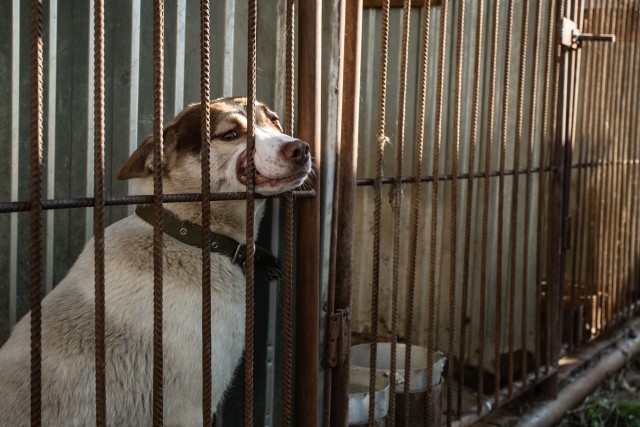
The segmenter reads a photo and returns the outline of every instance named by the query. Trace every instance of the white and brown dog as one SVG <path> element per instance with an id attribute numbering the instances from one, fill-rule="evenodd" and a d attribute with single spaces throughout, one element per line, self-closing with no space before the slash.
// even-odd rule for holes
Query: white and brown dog
<path id="1" fill-rule="evenodd" d="M 153 227 L 140 215 L 132 215 L 108 227 L 105 232 L 106 362 L 107 420 L 109 425 L 149 426 L 152 414 L 153 258 Z M 59 426 L 95 424 L 94 279 L 94 243 L 90 240 L 68 274 L 42 302 L 42 418 L 45 424 Z M 201 249 L 165 235 L 164 242 L 164 420 L 167 425 L 202 425 Z M 211 269 L 213 409 L 219 403 L 243 352 L 245 324 L 245 280 L 242 268 L 230 255 L 213 252 Z M 283 134 L 277 115 L 262 103 L 256 103 L 255 191 L 268 196 L 301 186 L 312 169 L 308 144 Z M 211 162 L 211 192 L 244 192 L 246 183 L 246 162 L 247 102 L 245 98 L 228 98 L 212 101 L 209 105 L 212 135 L 209 145 Z M 201 165 L 200 103 L 185 108 L 164 130 L 165 158 L 163 184 L 165 193 L 199 193 L 201 189 Z M 30 315 L 25 315 L 0 351 L 0 426 L 27 426 L 30 418 Z M 239 242 L 245 239 L 245 201 L 211 202 L 211 231 Z M 153 193 L 153 141 L 149 136 L 120 170 L 118 179 L 135 179 L 136 194 Z M 201 202 L 165 204 L 165 214 L 195 230 L 201 223 Z M 255 225 L 259 224 L 264 208 L 263 200 L 256 200 Z"/>

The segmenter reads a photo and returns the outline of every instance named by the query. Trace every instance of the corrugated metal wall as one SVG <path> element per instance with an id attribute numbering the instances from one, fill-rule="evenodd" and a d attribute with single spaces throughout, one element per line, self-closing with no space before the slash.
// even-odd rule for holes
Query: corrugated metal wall
<path id="1" fill-rule="evenodd" d="M 45 100 L 45 199 L 92 196 L 93 187 L 93 31 L 91 2 L 47 0 L 45 4 L 44 76 Z M 117 171 L 146 135 L 152 132 L 153 119 L 152 2 L 148 0 L 115 0 L 107 3 L 105 12 L 106 112 L 105 178 L 107 196 L 125 195 L 128 183 L 115 180 Z M 17 0 L 0 1 L 0 132 L 0 190 L 0 201 L 28 200 L 29 174 L 29 3 Z M 166 4 L 164 105 L 165 123 L 186 105 L 200 100 L 200 2 L 195 0 L 168 0 Z M 211 1 L 212 21 L 211 98 L 245 94 L 247 77 L 247 3 L 233 0 Z M 0 345 L 4 343 L 16 321 L 26 314 L 29 306 L 28 251 L 29 213 L 0 214 Z M 259 3 L 257 50 L 257 97 L 284 115 L 286 0 Z M 257 286 L 257 313 L 256 334 L 264 340 L 256 342 L 256 358 L 262 362 L 255 372 L 261 398 L 256 404 L 257 415 L 267 425 L 281 422 L 270 403 L 281 386 L 280 377 L 274 374 L 282 360 L 275 353 L 280 336 L 278 306 L 280 296 L 277 286 Z M 338 111 L 337 104 L 339 1 L 326 2 L 323 13 L 323 33 L 328 45 L 323 50 L 323 99 L 322 192 L 323 212 L 331 212 L 334 152 Z M 50 290 L 64 277 L 92 234 L 92 209 L 46 210 L 46 290 Z M 281 221 L 279 204 L 272 202 L 260 234 L 260 243 L 278 253 L 281 245 L 278 231 Z M 118 206 L 105 209 L 107 226 L 131 213 L 132 207 Z M 326 295 L 328 254 L 325 250 L 322 295 Z M 322 230 L 331 229 L 329 214 L 322 217 Z M 225 419 L 235 411 L 229 407 Z M 234 388 L 230 394 L 242 392 Z"/>
<path id="2" fill-rule="evenodd" d="M 494 13 L 494 2 L 485 2 L 478 136 L 474 168 L 467 171 L 472 121 L 472 94 L 478 2 L 467 2 L 465 21 L 459 174 L 484 172 L 486 143 L 491 142 L 491 171 L 498 170 L 502 121 L 502 100 L 507 92 L 511 106 L 507 119 L 507 138 L 505 170 L 512 170 L 514 165 L 514 143 L 517 127 L 516 120 L 520 47 L 522 32 L 521 21 L 525 2 L 516 2 L 512 40 L 512 58 L 508 88 L 502 84 L 505 67 L 505 29 L 507 24 L 507 7 L 501 7 L 499 19 L 499 44 L 497 63 L 494 133 L 488 136 L 488 112 L 490 76 L 492 17 Z M 487 256 L 487 315 L 485 322 L 487 344 L 495 341 L 493 299 L 496 293 L 497 258 L 503 257 L 503 283 L 509 283 L 511 246 L 509 240 L 517 237 L 517 283 L 528 282 L 529 286 L 516 286 L 516 301 L 521 301 L 523 287 L 530 301 L 535 301 L 535 284 L 537 271 L 536 244 L 543 231 L 538 229 L 538 175 L 532 181 L 531 193 L 525 194 L 525 179 L 521 178 L 515 193 L 519 199 L 518 237 L 510 236 L 513 176 L 505 176 L 504 200 L 503 254 L 497 254 L 497 235 L 498 180 L 492 177 L 490 187 L 489 236 Z M 375 176 L 377 106 L 380 59 L 380 9 L 373 8 L 364 10 L 358 169 L 358 178 L 369 178 Z M 355 334 L 366 338 L 370 329 L 372 266 L 371 248 L 373 244 L 373 187 L 359 187 L 357 194 L 357 221 L 355 225 L 355 259 L 352 328 Z M 439 182 L 436 309 L 436 348 L 448 348 L 449 276 L 451 237 L 449 230 L 451 182 Z M 391 139 L 385 150 L 385 176 L 393 176 L 396 138 L 401 50 L 402 8 L 391 8 L 389 51 L 389 73 L 386 135 Z M 476 178 L 472 212 L 471 247 L 468 323 L 475 329 L 470 331 L 467 350 L 471 364 L 478 358 L 478 346 L 476 329 L 479 325 L 479 286 L 480 278 L 483 184 Z M 406 138 L 403 176 L 411 176 L 417 127 L 416 120 L 418 98 L 420 43 L 423 8 L 413 8 L 411 12 L 410 50 L 408 76 Z M 456 21 L 458 2 L 450 2 L 447 29 L 449 36 L 444 74 L 443 136 L 440 160 L 440 174 L 451 174 L 455 73 L 455 41 L 458 36 Z M 432 157 L 434 140 L 436 101 L 436 76 L 441 6 L 431 6 L 431 15 L 424 153 L 422 175 L 432 176 Z M 392 186 L 384 186 L 383 193 L 380 298 L 380 336 L 383 340 L 391 334 L 392 210 L 386 194 Z M 421 220 L 419 228 L 417 273 L 415 298 L 419 307 L 427 307 L 428 301 L 429 246 L 432 183 L 422 183 Z M 539 156 L 539 145 L 549 140 L 542 137 L 543 84 L 537 84 L 537 110 L 531 111 L 529 98 L 525 101 L 523 139 L 520 154 L 520 168 L 525 168 L 530 128 L 534 126 L 533 168 L 548 166 Z M 535 34 L 537 1 L 528 1 L 530 21 L 527 42 L 529 59 L 526 65 L 525 92 L 531 93 L 534 72 L 543 77 L 546 65 L 547 30 L 537 40 Z M 410 185 L 404 188 L 401 223 L 400 283 L 407 283 L 409 243 Z M 414 344 L 427 346 L 427 309 L 418 309 L 413 324 Z M 529 258 L 523 261 L 525 196 L 530 198 L 532 210 L 529 227 Z M 527 337 L 529 350 L 534 348 L 534 303 L 528 307 Z M 458 185 L 458 212 L 465 212 L 468 179 L 461 179 Z M 457 266 L 462 272 L 463 264 L 464 232 L 459 219 Z M 494 356 L 493 346 L 488 344 L 484 347 L 486 368 L 490 370 Z M 538 68 L 534 70 L 532 55 L 536 42 L 541 46 Z M 405 331 L 405 311 L 399 310 L 400 341 Z M 457 274 L 457 300 L 460 305 L 463 274 Z M 549 10 L 548 2 L 544 2 L 542 28 L 546 29 Z M 399 307 L 405 307 L 406 285 L 400 286 Z M 503 350 L 507 349 L 507 327 L 501 330 Z M 528 278 L 522 277 L 522 262 L 528 262 Z M 510 289 L 503 285 L 502 294 L 505 302 Z M 517 318 L 515 329 L 519 336 L 520 324 Z M 458 305 L 455 309 L 458 317 L 462 307 Z"/>

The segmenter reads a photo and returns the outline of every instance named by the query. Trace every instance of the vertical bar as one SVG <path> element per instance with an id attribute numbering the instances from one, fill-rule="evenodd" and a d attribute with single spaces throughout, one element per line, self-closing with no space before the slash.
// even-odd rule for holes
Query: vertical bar
<path id="1" fill-rule="evenodd" d="M 31 138 L 30 157 L 31 166 L 30 171 L 30 273 L 31 345 L 31 383 L 30 387 L 31 415 L 31 426 L 40 426 L 42 422 L 41 417 L 41 395 L 42 391 L 41 372 L 41 327 L 42 323 L 41 312 L 42 272 L 42 207 L 41 203 L 42 195 L 43 151 L 42 147 L 43 137 L 43 0 L 32 0 L 30 4 L 30 51 L 31 55 L 30 60 L 31 83 L 30 100 L 31 111 L 30 124 L 30 134 Z"/>
<path id="2" fill-rule="evenodd" d="M 419 229 L 421 196 L 421 185 L 420 180 L 422 165 L 424 138 L 425 131 L 424 127 L 426 107 L 426 93 L 428 70 L 430 23 L 430 4 L 425 4 L 422 11 L 423 15 L 421 42 L 419 92 L 417 124 L 418 126 L 416 135 L 413 171 L 414 181 L 412 185 L 410 228 L 411 232 L 409 269 L 408 278 L 408 288 L 406 300 L 406 325 L 405 336 L 406 344 L 404 368 L 404 409 L 405 427 L 409 427 L 411 410 L 410 388 L 411 368 L 411 359 L 413 336 L 413 324 L 417 253 Z"/>
<path id="3" fill-rule="evenodd" d="M 494 3 L 494 15 L 492 25 L 490 71 L 490 82 L 489 93 L 487 133 L 485 145 L 485 155 L 483 185 L 482 245 L 480 290 L 481 296 L 479 328 L 479 341 L 480 345 L 479 354 L 479 390 L 484 391 L 484 362 L 485 350 L 484 345 L 485 337 L 486 297 L 488 273 L 487 265 L 488 263 L 488 242 L 490 191 L 491 153 L 494 130 L 496 85 L 498 38 L 498 27 L 500 11 L 500 2 Z M 499 384 L 499 373 L 496 373 L 495 383 Z M 480 411 L 480 404 L 477 409 Z"/>
<path id="4" fill-rule="evenodd" d="M 56 121 L 57 116 L 56 109 L 57 56 L 57 17 L 58 13 L 57 8 L 58 0 L 49 0 L 49 25 L 48 58 L 48 81 L 47 120 L 47 198 L 52 199 L 55 197 L 55 173 L 56 165 L 55 161 L 56 145 L 55 141 Z M 46 256 L 46 267 L 45 294 L 49 293 L 53 288 L 53 277 L 54 229 L 54 213 L 51 211 L 46 213 L 47 219 L 47 224 L 46 229 L 47 233 Z"/>
<path id="5" fill-rule="evenodd" d="M 433 176 L 438 178 L 440 167 L 440 150 L 442 142 L 442 129 L 444 101 L 444 77 L 446 59 L 448 11 L 448 0 L 444 0 L 441 5 L 440 19 L 440 28 L 436 88 L 435 134 L 433 160 Z M 435 292 L 437 252 L 437 217 L 439 181 L 434 178 L 432 194 L 432 211 L 429 282 L 430 286 L 429 328 L 435 328 L 433 317 L 435 313 Z M 428 333 L 427 374 L 427 384 L 431 386 L 433 377 L 433 365 L 434 331 L 430 329 Z M 433 401 L 432 388 L 427 386 L 427 419 L 431 420 L 433 416 Z M 447 405 L 447 424 L 451 425 L 451 406 Z M 450 387 L 446 397 L 449 404 L 450 396 Z M 453 366 L 450 361 L 449 371 L 453 371 Z M 453 377 L 447 377 L 448 381 Z"/>
<path id="6" fill-rule="evenodd" d="M 254 273 L 254 195 L 255 182 L 254 169 L 255 125 L 256 79 L 257 7 L 257 0 L 248 0 L 248 30 L 247 109 L 247 161 L 248 169 L 246 195 L 246 260 L 245 264 L 246 284 L 245 360 L 244 365 L 244 426 L 253 426 L 254 368 L 254 329 L 255 317 L 254 308 L 255 304 Z"/>
<path id="7" fill-rule="evenodd" d="M 336 235 L 335 295 L 334 310 L 349 310 L 351 302 L 353 256 L 353 225 L 355 218 L 354 204 L 355 196 L 358 138 L 360 85 L 361 44 L 362 22 L 362 0 L 356 1 L 342 1 L 344 17 L 344 32 L 342 76 L 342 118 L 340 126 L 340 149 L 338 161 L 337 202 L 339 209 L 337 214 Z M 345 360 L 332 370 L 331 377 L 332 396 L 330 425 L 346 425 L 348 418 L 348 394 L 350 361 L 348 354 Z"/>
<path id="8" fill-rule="evenodd" d="M 505 184 L 504 176 L 506 157 L 506 148 L 508 132 L 509 90 L 513 19 L 514 1 L 509 1 L 508 7 L 505 54 L 505 61 L 503 78 L 502 121 L 499 163 L 498 188 L 497 238 L 496 291 L 496 308 L 495 327 L 496 331 L 495 348 L 495 405 L 499 407 L 500 375 L 500 364 L 502 333 L 502 309 L 503 263 L 502 258 L 503 254 L 504 220 L 504 200 Z M 507 322 L 508 334 L 512 333 L 513 322 L 512 313 L 509 311 L 509 318 Z M 511 365 L 512 349 L 509 349 L 509 371 L 508 380 L 512 378 Z M 513 305 L 512 296 L 514 292 L 509 292 L 509 306 Z M 510 396 L 513 389 L 512 381 L 508 381 L 509 392 Z"/>
<path id="9" fill-rule="evenodd" d="M 592 270 L 597 288 L 596 321 L 596 335 L 602 331 L 604 320 L 604 286 L 601 274 L 601 255 L 602 229 L 601 225 L 602 215 L 602 148 L 604 145 L 602 141 L 602 102 L 594 102 L 591 109 L 593 110 L 592 117 L 593 128 L 592 132 L 594 143 L 594 157 L 595 169 L 594 186 L 597 193 L 594 197 L 593 204 L 595 213 L 594 215 L 596 224 L 593 231 L 594 256 L 592 259 Z M 598 77 L 595 90 L 596 94 L 594 98 L 598 101 L 604 98 L 604 86 L 607 79 L 608 69 L 609 65 L 605 54 L 607 46 L 599 44 L 593 47 L 597 48 L 598 57 L 597 66 L 594 68 L 598 70 Z M 603 5 L 599 6 L 597 16 L 597 31 L 603 31 L 606 21 L 606 16 L 603 10 Z M 594 1 L 594 8 L 598 5 Z"/>
<path id="10" fill-rule="evenodd" d="M 12 5 L 12 55 L 11 62 L 12 70 L 11 95 L 12 99 L 11 116 L 11 198 L 12 201 L 18 200 L 19 195 L 18 191 L 19 173 L 19 144 L 20 134 L 19 130 L 20 94 L 20 0 L 13 0 Z M 9 313 L 10 327 L 13 328 L 17 320 L 17 281 L 18 259 L 18 212 L 12 212 L 10 218 L 10 249 L 9 272 Z"/>
<path id="11" fill-rule="evenodd" d="M 457 5 L 457 24 L 455 85 L 454 116 L 454 134 L 452 148 L 451 191 L 450 234 L 450 282 L 449 286 L 448 353 L 450 364 L 447 373 L 447 381 L 449 385 L 447 389 L 447 425 L 451 425 L 453 406 L 453 395 L 455 364 L 455 352 L 456 326 L 455 317 L 457 277 L 458 252 L 457 248 L 458 232 L 458 180 L 461 112 L 462 106 L 462 82 L 465 27 L 465 12 L 466 0 L 460 0 Z M 465 361 L 461 358 L 457 361 L 459 374 L 458 378 L 457 391 L 460 395 L 463 387 L 462 379 Z M 464 302 L 460 312 L 465 313 Z M 460 335 L 460 343 L 464 337 Z M 458 418 L 462 415 L 458 411 Z"/>
<path id="12" fill-rule="evenodd" d="M 105 70 L 104 47 L 105 34 L 104 23 L 104 0 L 94 0 L 94 127 L 94 205 L 93 214 L 94 250 L 95 298 L 95 352 L 96 374 L 96 422 L 98 426 L 106 426 L 106 385 L 105 362 L 105 243 L 105 225 L 104 212 L 105 208 L 104 179 L 105 106 L 104 102 L 105 94 Z"/>
<path id="13" fill-rule="evenodd" d="M 549 126 L 550 118 L 549 110 L 551 106 L 552 77 L 555 81 L 556 66 L 554 55 L 556 39 L 554 29 L 557 4 L 555 0 L 551 0 L 549 5 L 547 27 L 547 45 L 544 86 L 543 93 L 543 118 L 540 148 L 540 165 L 544 166 L 548 156 L 551 160 L 551 155 L 547 153 L 546 146 L 548 137 L 550 142 L 553 129 Z M 550 326 L 548 314 L 549 310 L 548 291 L 546 296 L 544 310 L 546 311 L 544 337 L 542 337 L 540 314 L 542 310 L 543 251 L 550 247 L 549 242 L 543 242 L 542 238 L 538 238 L 537 251 L 536 255 L 537 259 L 536 302 L 536 342 L 541 344 L 536 347 L 536 383 L 538 379 L 538 374 L 542 356 L 540 349 L 544 338 L 545 358 L 545 373 L 549 371 L 550 359 L 550 349 L 549 334 Z M 545 220 L 545 211 L 549 202 L 549 196 L 545 197 L 545 192 L 542 191 L 546 175 L 540 172 L 539 179 L 538 229 L 538 235 L 543 236 L 543 225 L 549 225 Z"/>
<path id="14" fill-rule="evenodd" d="M 284 306 L 283 323 L 283 427 L 291 427 L 292 417 L 292 386 L 293 364 L 293 236 L 294 206 L 292 196 L 288 195 L 285 200 L 284 209 L 285 234 L 284 251 L 285 266 L 283 286 L 283 300 Z M 294 81 L 295 59 L 295 26 L 296 0 L 288 0 L 286 14 L 285 92 L 285 133 L 292 136 L 294 132 L 294 111 L 295 89 Z"/>
<path id="15" fill-rule="evenodd" d="M 509 354 L 508 378 L 509 386 L 509 396 L 513 397 L 513 386 L 515 366 L 514 348 L 515 342 L 515 306 L 517 259 L 518 236 L 519 200 L 519 175 L 521 151 L 523 136 L 523 122 L 527 56 L 528 27 L 529 23 L 529 0 L 524 0 L 522 4 L 522 19 L 520 53 L 516 123 L 516 134 L 514 148 L 514 159 L 513 168 L 514 172 L 512 184 L 512 194 L 510 242 L 510 289 L 509 312 L 509 332 L 508 336 Z M 522 364 L 526 365 L 526 354 L 525 350 L 526 344 L 526 330 L 522 327 L 526 322 L 526 308 L 527 304 L 526 297 L 523 296 L 521 300 L 523 304 L 520 308 L 521 312 L 521 327 L 522 339 L 525 343 L 522 347 Z M 522 283 L 522 294 L 526 296 L 526 275 Z M 523 264 L 527 263 L 527 258 L 523 258 Z M 525 232 L 529 229 L 525 223 Z M 529 193 L 525 192 L 526 199 Z"/>
<path id="16" fill-rule="evenodd" d="M 587 267 L 584 263 L 586 257 L 583 251 L 586 247 L 587 233 L 586 225 L 590 218 L 591 212 L 588 206 L 591 191 L 588 187 L 589 182 L 587 175 L 589 171 L 581 167 L 578 170 L 576 197 L 575 221 L 576 225 L 572 245 L 573 256 L 571 280 L 572 286 L 580 286 L 578 312 L 580 313 L 578 320 L 578 327 L 580 331 L 584 331 L 583 311 L 579 307 L 584 306 L 589 289 L 588 282 L 589 278 L 584 274 Z M 580 72 L 583 76 L 582 97 L 580 104 L 580 128 L 575 135 L 576 141 L 574 145 L 578 146 L 579 155 L 578 164 L 586 164 L 589 160 L 589 150 L 591 142 L 586 130 L 589 124 L 587 120 L 587 112 L 590 108 L 593 82 L 591 73 L 594 58 L 593 51 L 588 48 L 584 52 L 585 57 L 584 64 Z M 570 346 L 579 345 L 583 341 L 581 332 L 573 340 L 575 327 L 570 326 L 571 333 Z M 587 33 L 590 29 L 586 24 L 591 23 L 592 15 L 591 4 L 586 8 L 588 13 L 583 28 Z M 575 300 L 572 295 L 572 305 L 570 321 L 573 322 L 575 306 Z"/>
<path id="17" fill-rule="evenodd" d="M 391 205 L 393 213 L 392 283 L 391 308 L 390 372 L 392 373 L 392 378 L 396 376 L 398 321 L 398 303 L 400 260 L 400 239 L 402 196 L 401 182 L 403 169 L 403 158 L 405 131 L 406 92 L 410 25 L 410 16 L 411 4 L 410 0 L 403 0 L 403 19 L 402 40 L 399 83 L 396 155 L 395 162 L 395 178 L 391 192 Z M 396 414 L 396 381 L 391 380 L 389 390 L 389 414 Z M 395 427 L 395 416 L 390 416 L 388 422 L 390 427 Z"/>
<path id="18" fill-rule="evenodd" d="M 476 19 L 476 37 L 474 61 L 474 74 L 472 102 L 471 133 L 468 162 L 468 173 L 472 174 L 475 169 L 476 153 L 478 142 L 478 125 L 481 72 L 483 53 L 484 21 L 484 2 L 479 0 Z M 465 356 L 466 340 L 468 292 L 470 277 L 472 214 L 475 180 L 471 177 L 468 181 L 466 207 L 463 277 L 460 344 L 460 359 L 464 364 Z M 478 369 L 477 406 L 477 412 L 480 413 L 482 406 L 482 395 L 483 364 L 479 363 Z M 462 394 L 464 383 L 464 369 L 462 369 L 461 386 L 458 390 L 457 402 L 458 414 L 462 414 Z M 480 296 L 480 303 L 483 311 L 485 303 L 485 292 L 481 289 Z M 482 347 L 479 354 L 483 353 Z"/>
<path id="19" fill-rule="evenodd" d="M 382 179 L 384 164 L 384 146 L 388 139 L 385 134 L 387 78 L 390 0 L 383 0 L 382 8 L 380 73 L 378 107 L 378 118 L 376 138 L 376 174 L 374 188 L 374 218 L 372 290 L 370 361 L 370 370 L 369 393 L 370 398 L 368 420 L 370 427 L 374 422 L 376 368 L 377 360 L 379 285 L 380 279 L 380 258 Z"/>
<path id="20" fill-rule="evenodd" d="M 163 200 L 163 90 L 164 64 L 164 2 L 160 0 L 154 0 L 153 5 L 154 22 L 153 27 L 154 84 L 154 158 L 153 162 L 154 182 L 154 199 L 153 203 L 154 217 L 154 278 L 153 301 L 153 401 L 153 427 L 163 426 L 163 300 L 163 212 L 162 204 Z"/>
<path id="21" fill-rule="evenodd" d="M 629 145 L 629 156 L 628 173 L 630 177 L 628 184 L 630 188 L 628 202 L 630 206 L 629 215 L 631 223 L 628 234 L 627 241 L 628 248 L 627 255 L 627 266 L 628 275 L 627 282 L 629 298 L 629 315 L 633 316 L 637 310 L 638 305 L 637 262 L 637 251 L 636 244 L 637 240 L 638 206 L 637 164 L 638 146 L 637 140 L 638 134 L 635 120 L 639 103 L 638 94 L 638 61 L 640 55 L 638 55 L 639 31 L 638 19 L 632 19 L 631 35 L 629 41 L 633 53 L 628 76 L 627 77 L 630 81 L 629 102 L 627 102 L 626 135 Z"/>
<path id="22" fill-rule="evenodd" d="M 608 99 L 609 103 L 607 123 L 611 123 L 607 128 L 607 136 L 605 140 L 608 146 L 609 156 L 608 177 L 609 183 L 606 187 L 613 191 L 607 191 L 608 198 L 607 221 L 606 231 L 607 233 L 606 246 L 607 275 L 610 285 L 609 312 L 609 319 L 612 324 L 618 320 L 618 275 L 616 264 L 617 247 L 616 243 L 617 233 L 617 206 L 620 198 L 618 184 L 619 141 L 615 129 L 619 106 L 622 102 L 622 95 L 619 88 L 621 68 L 617 62 L 620 43 L 611 46 L 612 57 L 611 62 L 615 73 L 610 80 L 611 95 Z M 621 36 L 624 37 L 624 28 L 619 26 L 620 14 L 619 5 L 615 4 L 612 13 L 612 30 L 616 32 L 620 31 Z"/>
<path id="23" fill-rule="evenodd" d="M 628 91 L 624 84 L 624 79 L 631 55 L 626 52 L 626 40 L 628 36 L 628 23 L 631 15 L 629 11 L 629 3 L 625 2 L 622 7 L 622 14 L 619 10 L 617 14 L 618 21 L 623 21 L 617 27 L 621 27 L 620 31 L 616 28 L 616 33 L 620 34 L 620 42 L 616 45 L 617 57 L 616 65 L 617 71 L 616 93 L 618 100 L 614 125 L 614 140 L 617 145 L 615 168 L 615 193 L 617 197 L 616 204 L 614 208 L 617 217 L 614 221 L 615 226 L 614 255 L 615 264 L 613 268 L 616 288 L 616 317 L 618 321 L 622 320 L 626 305 L 626 300 L 624 290 L 624 264 L 622 263 L 624 250 L 624 229 L 627 221 L 626 208 L 623 203 L 628 196 L 624 182 L 624 175 L 626 155 L 626 143 L 622 133 L 623 128 L 624 107 L 628 101 Z"/>
<path id="24" fill-rule="evenodd" d="M 609 284 L 606 272 L 607 268 L 606 235 L 608 191 L 608 168 L 606 164 L 608 160 L 606 142 L 606 129 L 605 124 L 608 111 L 603 104 L 611 97 L 608 97 L 599 103 L 601 117 L 599 121 L 600 161 L 599 181 L 600 185 L 600 197 L 599 214 L 598 253 L 599 267 L 598 277 L 601 284 L 602 295 L 601 320 L 601 330 L 604 329 L 605 322 L 608 328 L 610 322 L 609 315 L 610 293 Z M 603 69 L 602 94 L 608 94 L 612 92 L 609 86 L 611 80 L 607 72 L 610 65 L 610 60 L 609 55 L 610 51 L 608 45 L 603 45 L 603 61 L 605 65 Z M 607 2 L 607 9 L 604 15 L 603 22 L 603 28 L 611 28 L 611 5 Z"/>
<path id="25" fill-rule="evenodd" d="M 211 192 L 210 183 L 210 157 L 209 144 L 211 131 L 209 102 L 210 98 L 210 4 L 209 0 L 201 0 L 200 52 L 201 58 L 201 142 L 201 187 L 202 199 L 201 203 L 202 225 L 203 230 L 211 230 L 211 207 L 209 197 Z M 203 425 L 209 427 L 212 423 L 212 378 L 211 307 L 211 254 L 210 250 L 211 240 L 209 232 L 202 232 L 202 325 L 203 343 L 202 354 L 203 374 L 202 381 L 203 393 L 202 397 Z M 176 88 L 183 85 L 177 77 Z M 176 108 L 178 104 L 178 98 L 176 94 Z M 181 11 L 184 19 L 184 10 Z M 182 14 L 179 9 L 178 16 Z"/>
<path id="26" fill-rule="evenodd" d="M 571 138 L 568 120 L 571 107 L 570 103 L 572 91 L 571 80 L 571 60 L 569 52 L 564 52 L 560 43 L 555 39 L 556 54 L 560 62 L 555 73 L 555 82 L 554 125 L 555 139 L 551 150 L 552 168 L 549 186 L 548 221 L 547 275 L 547 334 L 548 338 L 547 357 L 547 368 L 555 367 L 559 357 L 562 335 L 562 316 L 564 284 L 564 275 L 565 243 L 563 239 L 566 225 L 567 192 L 565 186 L 569 182 L 566 160 L 570 160 L 570 144 Z M 557 373 L 545 382 L 547 396 L 551 397 L 557 395 Z M 564 1 L 560 1 L 557 17 L 564 16 Z"/>
<path id="27" fill-rule="evenodd" d="M 297 258 L 297 276 L 302 282 L 297 285 L 296 306 L 305 308 L 296 311 L 296 333 L 295 388 L 297 396 L 304 396 L 297 404 L 296 425 L 313 427 L 318 425 L 319 407 L 318 378 L 319 368 L 319 260 L 320 242 L 319 237 L 320 193 L 319 176 L 311 176 L 310 183 L 318 194 L 315 198 L 303 199 L 298 202 L 298 212 L 300 220 L 297 224 L 297 252 L 307 254 Z M 298 61 L 298 112 L 299 122 L 298 131 L 300 139 L 307 141 L 310 145 L 312 157 L 315 161 L 314 168 L 319 172 L 321 163 L 320 136 L 320 115 L 321 17 L 321 2 L 317 0 L 310 0 L 299 3 L 299 27 L 306 29 L 299 32 L 299 50 L 301 54 Z"/>
<path id="28" fill-rule="evenodd" d="M 523 355 L 522 370 L 522 378 L 523 386 L 527 387 L 527 374 L 528 370 L 527 361 L 527 321 L 528 317 L 527 312 L 527 308 L 528 298 L 527 291 L 529 279 L 529 248 L 531 212 L 532 175 L 532 171 L 534 151 L 536 147 L 536 135 L 538 88 L 538 78 L 539 62 L 541 43 L 539 42 L 542 32 L 543 8 L 544 2 L 538 1 L 536 16 L 536 28 L 534 40 L 533 65 L 531 96 L 529 143 L 527 151 L 527 158 L 525 191 L 524 226 L 524 242 L 522 280 L 523 284 L 522 303 L 523 319 L 521 332 L 522 340 L 522 351 Z M 540 345 L 540 341 L 536 338 L 534 346 L 536 353 Z M 537 330 L 538 326 L 538 322 L 534 321 L 535 325 L 533 329 Z M 543 177 L 543 173 L 540 169 L 539 174 Z M 543 166 L 542 159 L 540 159 L 540 165 Z M 538 371 L 536 365 L 536 376 Z M 537 264 L 536 268 L 541 268 Z M 536 298 L 538 298 L 537 291 Z"/>

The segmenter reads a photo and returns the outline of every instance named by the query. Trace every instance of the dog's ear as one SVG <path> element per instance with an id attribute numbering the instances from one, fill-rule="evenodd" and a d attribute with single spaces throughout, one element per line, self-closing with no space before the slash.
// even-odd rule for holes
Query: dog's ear
<path id="1" fill-rule="evenodd" d="M 154 163 L 153 159 L 154 151 L 154 143 L 153 134 L 147 136 L 143 142 L 129 158 L 118 172 L 117 177 L 118 180 L 125 180 L 135 178 L 140 178 L 152 175 Z M 175 148 L 176 143 L 175 133 L 172 126 L 165 128 L 163 142 L 164 149 L 163 166 L 163 170 L 165 173 L 169 171 Z"/>

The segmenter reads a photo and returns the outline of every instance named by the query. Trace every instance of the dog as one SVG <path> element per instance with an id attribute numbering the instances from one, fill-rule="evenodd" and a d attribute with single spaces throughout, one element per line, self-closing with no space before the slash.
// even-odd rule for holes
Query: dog
<path id="1" fill-rule="evenodd" d="M 105 228 L 105 276 L 106 408 L 108 425 L 150 426 L 152 418 L 153 302 L 153 226 L 138 212 Z M 68 274 L 42 302 L 42 418 L 46 426 L 95 425 L 94 266 L 94 242 L 90 240 Z M 163 303 L 164 425 L 202 425 L 202 389 L 201 248 L 165 234 L 163 241 Z M 243 352 L 245 324 L 245 277 L 242 264 L 229 254 L 211 252 L 212 328 L 212 407 L 214 412 L 232 378 Z M 283 134 L 278 116 L 262 102 L 255 105 L 255 192 L 269 196 L 291 190 L 303 184 L 312 170 L 308 143 Z M 211 137 L 209 145 L 212 192 L 244 192 L 247 184 L 247 100 L 243 98 L 225 98 L 209 102 Z M 201 193 L 201 103 L 188 106 L 164 128 L 163 193 Z M 30 424 L 30 318 L 28 314 L 17 323 L 9 339 L 0 351 L 0 426 L 25 426 Z M 222 239 L 244 242 L 246 217 L 245 201 L 211 201 L 211 231 Z M 117 179 L 132 180 L 134 194 L 153 194 L 153 135 L 147 137 L 119 171 Z M 164 204 L 164 217 L 187 227 L 190 233 L 201 225 L 201 202 Z M 255 234 L 264 210 L 264 200 L 255 200 Z"/>

